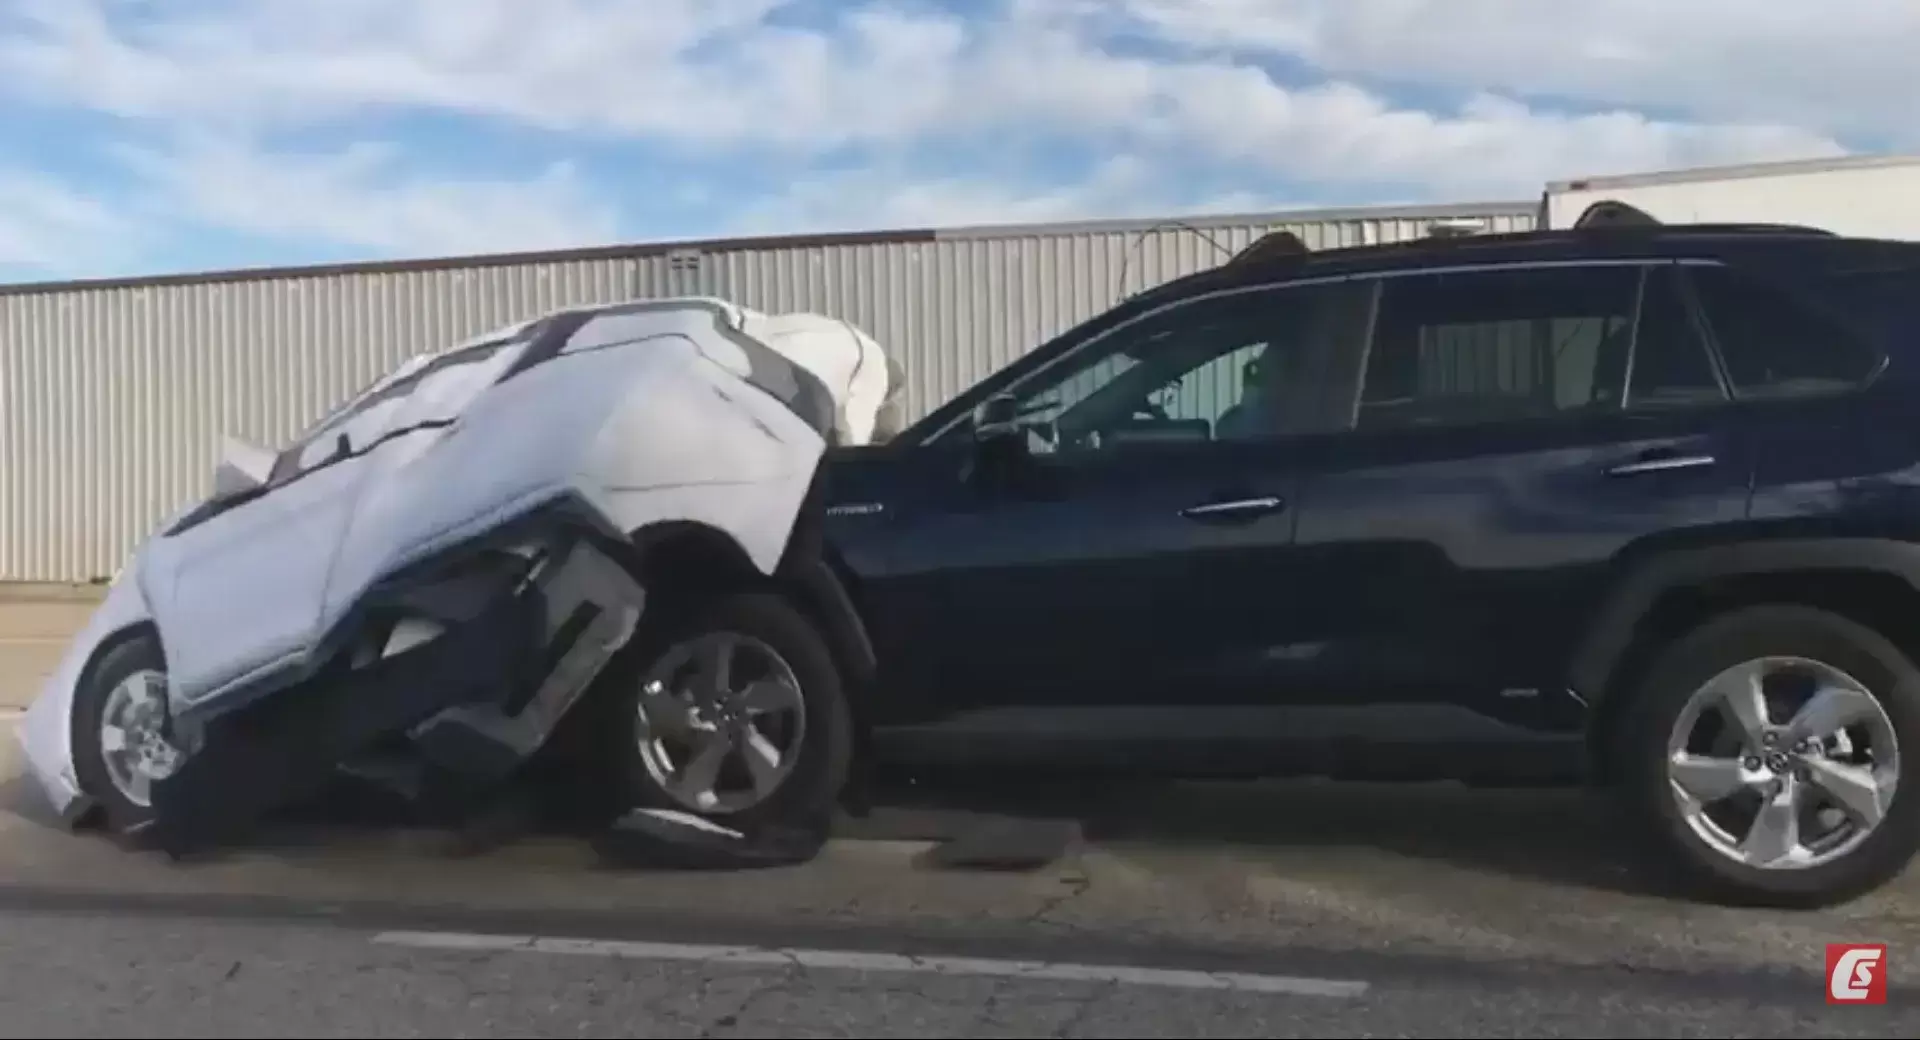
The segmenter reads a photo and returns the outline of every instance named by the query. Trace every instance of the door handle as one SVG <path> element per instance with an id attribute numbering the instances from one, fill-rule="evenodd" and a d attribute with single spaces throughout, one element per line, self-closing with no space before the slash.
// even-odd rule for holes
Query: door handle
<path id="1" fill-rule="evenodd" d="M 1677 453 L 1644 458 L 1634 462 L 1613 466 L 1606 471 L 1609 476 L 1627 476 L 1648 473 L 1709 467 L 1716 463 L 1715 456 L 1704 454 L 1682 455 Z"/>
<path id="2" fill-rule="evenodd" d="M 1284 508 L 1284 500 L 1274 496 L 1260 496 L 1212 501 L 1185 508 L 1180 512 L 1183 517 L 1203 521 L 1250 520 L 1277 512 Z"/>

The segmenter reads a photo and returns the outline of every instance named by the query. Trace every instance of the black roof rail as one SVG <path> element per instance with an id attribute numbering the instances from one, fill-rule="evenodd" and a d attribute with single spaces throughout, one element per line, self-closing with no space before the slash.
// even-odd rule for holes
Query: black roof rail
<path id="1" fill-rule="evenodd" d="M 1236 266 L 1263 263 L 1283 258 L 1303 256 L 1310 251 L 1302 239 L 1292 231 L 1278 230 L 1265 234 L 1227 260 L 1224 266 Z"/>
<path id="2" fill-rule="evenodd" d="M 1827 229 L 1788 223 L 1756 222 L 1735 222 L 1667 224 L 1635 206 L 1616 200 L 1603 200 L 1591 204 L 1571 226 L 1575 230 L 1625 228 L 1664 228 L 1677 233 L 1718 234 L 1803 234 L 1833 237 L 1835 233 Z"/>
<path id="3" fill-rule="evenodd" d="M 1600 227 L 1646 227 L 1659 226 L 1663 223 L 1640 208 L 1615 200 L 1603 200 L 1589 205 L 1573 223 L 1574 230 Z"/>

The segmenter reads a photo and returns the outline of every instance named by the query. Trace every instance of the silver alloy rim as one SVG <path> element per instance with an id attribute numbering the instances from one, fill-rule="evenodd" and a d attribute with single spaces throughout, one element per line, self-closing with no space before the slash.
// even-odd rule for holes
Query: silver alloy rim
<path id="1" fill-rule="evenodd" d="M 1691 695 L 1669 738 L 1668 777 L 1673 796 L 1691 831 L 1718 853 L 1744 866 L 1760 869 L 1806 869 L 1835 861 L 1853 851 L 1877 829 L 1893 802 L 1898 784 L 1900 747 L 1891 720 L 1877 698 L 1858 680 L 1830 664 L 1797 657 L 1768 657 L 1741 663 L 1715 676 Z"/>
<path id="2" fill-rule="evenodd" d="M 743 634 L 712 633 L 674 645 L 642 676 L 637 735 L 642 761 L 652 781 L 682 808 L 710 815 L 734 814 L 762 804 L 778 790 L 793 770 L 806 736 L 806 713 L 798 679 L 781 655 L 765 643 Z"/>
<path id="3" fill-rule="evenodd" d="M 99 739 L 105 771 L 120 796 L 136 807 L 145 809 L 151 806 L 151 784 L 169 776 L 179 767 L 180 751 L 167 739 L 166 677 L 156 670 L 142 670 L 124 677 L 108 694 L 100 718 Z"/>

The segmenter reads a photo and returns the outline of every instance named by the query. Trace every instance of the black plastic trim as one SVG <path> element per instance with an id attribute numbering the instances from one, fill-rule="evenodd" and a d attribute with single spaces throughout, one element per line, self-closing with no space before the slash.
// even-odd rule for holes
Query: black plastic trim
<path id="1" fill-rule="evenodd" d="M 1605 698 L 1615 669 L 1629 651 L 1637 624 L 1667 591 L 1715 579 L 1739 575 L 1839 569 L 1876 572 L 1896 576 L 1920 590 L 1920 545 L 1892 539 L 1838 538 L 1759 540 L 1698 549 L 1669 551 L 1645 560 L 1622 577 L 1595 616 L 1569 662 L 1569 678 L 1575 691 L 1595 707 Z"/>

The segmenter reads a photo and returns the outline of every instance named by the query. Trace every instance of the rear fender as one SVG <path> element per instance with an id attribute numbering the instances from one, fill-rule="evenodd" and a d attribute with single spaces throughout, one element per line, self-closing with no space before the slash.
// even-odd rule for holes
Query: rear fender
<path id="1" fill-rule="evenodd" d="M 61 819 L 71 825 L 84 821 L 93 806 L 80 790 L 73 760 L 74 708 L 77 694 L 103 656 L 126 641 L 157 632 L 134 574 L 136 567 L 129 567 L 112 583 L 104 599 L 68 645 L 67 650 L 18 724 L 16 735 L 31 774 Z"/>

